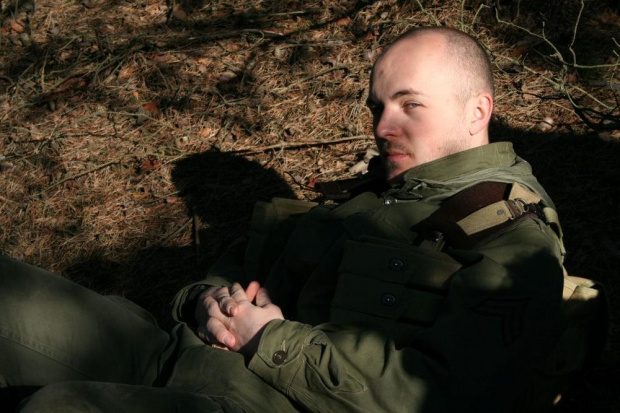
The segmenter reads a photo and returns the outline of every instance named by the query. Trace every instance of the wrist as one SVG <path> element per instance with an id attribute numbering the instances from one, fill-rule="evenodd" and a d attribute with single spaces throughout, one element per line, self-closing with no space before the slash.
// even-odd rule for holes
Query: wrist
<path id="1" fill-rule="evenodd" d="M 258 351 L 259 345 L 267 324 L 265 324 L 247 343 L 240 348 L 238 352 L 243 355 L 247 363 L 251 360 Z"/>

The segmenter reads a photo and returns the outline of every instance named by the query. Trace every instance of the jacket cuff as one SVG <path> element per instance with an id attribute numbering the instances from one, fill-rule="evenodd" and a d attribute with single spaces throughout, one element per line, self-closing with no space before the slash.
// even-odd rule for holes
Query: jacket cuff
<path id="1" fill-rule="evenodd" d="M 220 277 L 215 276 L 211 276 L 204 280 L 190 284 L 179 291 L 174 298 L 172 302 L 172 316 L 175 321 L 180 322 L 184 322 L 191 326 L 195 325 L 194 314 L 198 297 L 202 291 L 212 286 L 229 286 L 232 284 L 230 281 Z"/>
<path id="2" fill-rule="evenodd" d="M 260 339 L 258 350 L 250 361 L 248 368 L 264 380 L 287 395 L 296 374 L 300 369 L 304 362 L 302 354 L 305 347 L 309 345 L 311 326 L 297 322 L 284 320 L 274 320 L 268 323 Z"/>

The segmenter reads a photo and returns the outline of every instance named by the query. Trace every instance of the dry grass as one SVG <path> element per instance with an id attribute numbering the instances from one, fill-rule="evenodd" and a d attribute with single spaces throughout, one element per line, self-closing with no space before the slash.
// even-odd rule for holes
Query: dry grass
<path id="1" fill-rule="evenodd" d="M 587 2 L 572 42 L 581 1 L 498 1 L 500 24 L 490 1 L 292 1 L 283 0 L 245 1 L 82 0 L 39 0 L 34 11 L 27 0 L 4 2 L 0 36 L 0 252 L 70 277 L 98 291 L 125 294 L 159 316 L 167 324 L 168 301 L 178 288 L 201 275 L 229 241 L 245 231 L 253 203 L 277 195 L 310 199 L 318 196 L 308 188 L 315 182 L 349 177 L 348 170 L 372 144 L 370 116 L 364 105 L 372 60 L 391 39 L 411 26 L 441 24 L 462 28 L 479 37 L 492 54 L 498 82 L 494 136 L 514 141 L 558 204 L 565 227 L 569 271 L 606 282 L 614 320 L 619 319 L 620 206 L 618 128 L 618 50 L 611 38 L 620 39 L 618 11 L 612 2 Z M 620 326 L 615 321 L 605 362 L 589 382 L 598 385 L 587 392 L 589 406 L 600 406 L 601 411 L 619 411 L 620 402 L 609 384 L 620 376 Z M 597 68 L 562 67 L 552 47 L 539 37 L 544 20 L 546 36 L 568 64 L 572 62 L 571 44 L 579 63 Z M 590 127 L 574 111 L 563 86 L 583 108 Z M 583 395 L 565 406 L 563 411 L 578 411 Z M 540 123 L 545 117 L 554 120 L 550 127 Z M 509 24 L 525 27 L 530 34 Z"/>

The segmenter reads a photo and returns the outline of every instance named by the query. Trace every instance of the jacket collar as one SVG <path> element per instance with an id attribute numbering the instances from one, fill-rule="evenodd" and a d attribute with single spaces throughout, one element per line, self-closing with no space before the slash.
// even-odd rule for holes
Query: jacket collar
<path id="1" fill-rule="evenodd" d="M 431 162 L 420 165 L 409 170 L 403 176 L 403 181 L 397 184 L 400 186 L 405 182 L 416 181 L 446 181 L 483 170 L 494 168 L 509 168 L 517 162 L 517 157 L 510 142 L 498 142 L 478 147 L 449 155 Z"/>

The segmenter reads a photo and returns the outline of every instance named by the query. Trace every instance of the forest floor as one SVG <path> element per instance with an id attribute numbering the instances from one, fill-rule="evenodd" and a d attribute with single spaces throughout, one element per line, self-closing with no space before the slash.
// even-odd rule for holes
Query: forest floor
<path id="1" fill-rule="evenodd" d="M 564 228 L 568 272 L 604 283 L 609 300 L 611 317 L 609 343 L 601 361 L 563 401 L 557 411 L 620 412 L 620 257 L 620 20 L 618 7 L 613 1 L 453 0 L 400 1 L 192 0 L 1 0 L 0 31 L 0 252 L 62 275 L 99 292 L 124 295 L 154 313 L 166 327 L 170 325 L 169 303 L 176 290 L 201 277 L 230 241 L 246 231 L 254 202 L 278 196 L 310 200 L 320 197 L 314 190 L 317 182 L 354 177 L 351 169 L 373 145 L 371 116 L 366 106 L 369 74 L 374 58 L 395 36 L 414 26 L 445 25 L 462 29 L 480 39 L 492 57 L 497 84 L 492 139 L 512 141 L 556 202 Z"/>

